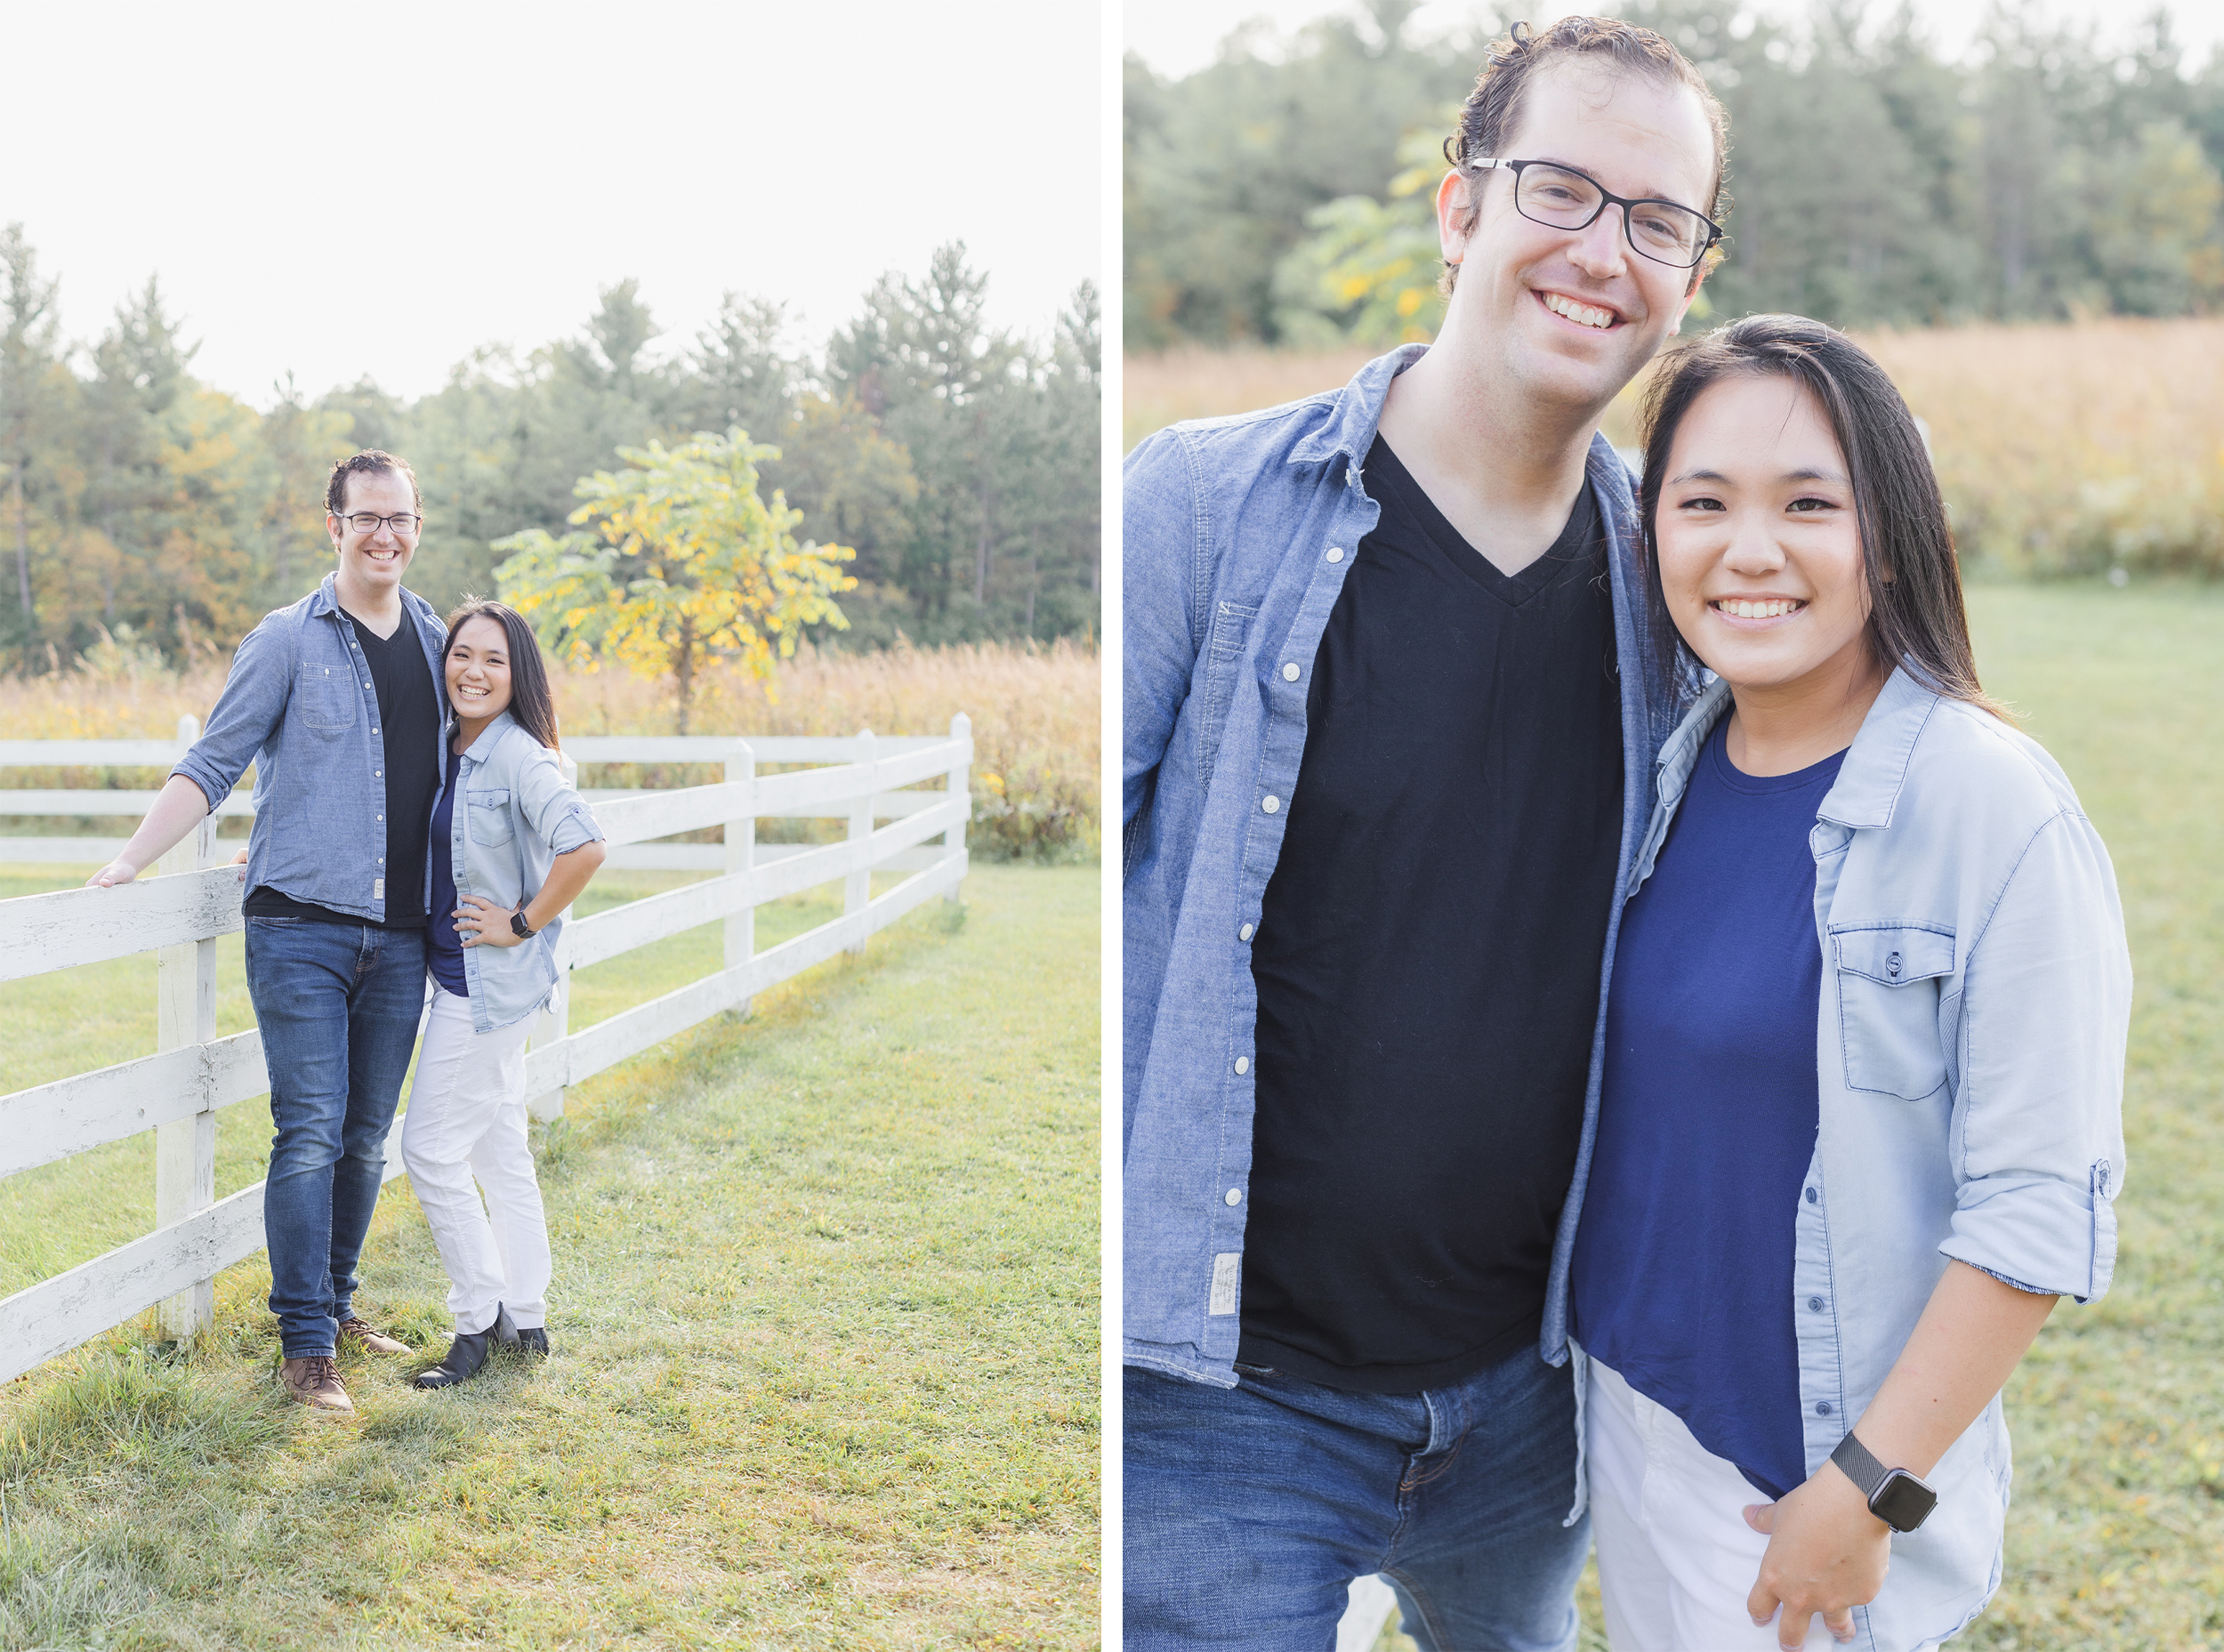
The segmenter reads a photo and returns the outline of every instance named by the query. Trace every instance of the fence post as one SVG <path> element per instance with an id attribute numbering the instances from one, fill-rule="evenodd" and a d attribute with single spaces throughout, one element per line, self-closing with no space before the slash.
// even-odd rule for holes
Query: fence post
<path id="1" fill-rule="evenodd" d="M 852 801 L 849 819 L 849 839 L 854 845 L 870 838 L 874 826 L 874 794 L 877 785 L 876 741 L 871 729 L 861 729 L 856 737 L 857 762 L 866 769 L 861 794 Z M 871 867 L 862 865 L 847 875 L 845 892 L 844 915 L 861 914 L 870 902 Z M 861 958 L 866 955 L 867 937 L 861 935 L 849 950 L 852 956 Z"/>
<path id="2" fill-rule="evenodd" d="M 970 760 L 960 760 L 947 771 L 947 790 L 952 797 L 963 796 L 967 799 L 966 818 L 970 820 Z M 969 716 L 962 712 L 953 715 L 950 725 L 950 734 L 953 740 L 970 741 L 971 724 Z M 949 829 L 944 835 L 946 849 L 952 851 L 963 850 L 967 826 L 962 821 Z M 962 879 L 952 886 L 945 895 L 946 903 L 954 906 L 962 904 Z"/>
<path id="3" fill-rule="evenodd" d="M 193 1116 L 158 1125 L 156 1131 L 156 1226 L 162 1229 L 208 1208 L 214 1203 L 215 1120 L 211 1091 L 202 1084 L 199 1108 Z M 214 1037 L 215 940 L 211 939 L 157 949 L 157 1052 L 209 1044 Z M 161 1302 L 157 1315 L 164 1334 L 181 1341 L 213 1323 L 213 1277 L 200 1280 Z M 214 810 L 157 863 L 157 875 L 199 871 L 214 863 L 218 818 Z M 180 717 L 177 731 L 180 743 L 189 745 L 200 734 L 198 721 L 189 714 Z"/>
<path id="4" fill-rule="evenodd" d="M 540 1015 L 528 1039 L 528 1050 L 538 1050 L 568 1036 L 571 979 L 568 933 L 559 937 L 556 966 L 559 977 L 551 1006 Z M 528 1111 L 532 1116 L 547 1123 L 563 1116 L 567 1092 L 562 1086 L 528 1099 Z M 558 751 L 559 770 L 567 784 L 576 789 L 579 770 L 576 759 Z M 568 929 L 573 909 L 568 907 L 561 915 Z"/>
<path id="5" fill-rule="evenodd" d="M 729 820 L 723 828 L 726 874 L 747 876 L 753 869 L 756 825 L 753 810 L 754 754 L 752 746 L 737 741 L 724 765 L 725 781 L 747 786 L 750 812 Z M 747 964 L 754 955 L 753 892 L 752 904 L 724 920 L 724 967 L 729 971 Z M 748 1015 L 752 1002 L 745 997 L 730 1011 L 737 1017 Z"/>

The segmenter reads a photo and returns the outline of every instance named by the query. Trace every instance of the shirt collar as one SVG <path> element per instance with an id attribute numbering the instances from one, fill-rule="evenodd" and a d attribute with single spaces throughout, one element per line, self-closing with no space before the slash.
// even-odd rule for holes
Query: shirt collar
<path id="1" fill-rule="evenodd" d="M 1294 465 L 1325 463 L 1341 453 L 1352 471 L 1360 468 L 1376 434 L 1390 381 L 1427 351 L 1427 344 L 1415 343 L 1402 346 L 1366 364 L 1336 396 L 1328 420 L 1293 444 L 1287 461 Z"/>
<path id="2" fill-rule="evenodd" d="M 507 729 L 517 727 L 509 709 L 504 707 L 465 751 L 458 754 L 464 764 L 484 761 L 491 754 Z M 446 738 L 451 745 L 456 724 L 452 719 L 447 726 Z"/>
<path id="3" fill-rule="evenodd" d="M 1941 697 L 1922 685 L 1904 667 L 1895 669 L 1869 710 L 1818 812 L 1818 818 L 1849 827 L 1887 828 L 1890 824 L 1918 737 Z"/>

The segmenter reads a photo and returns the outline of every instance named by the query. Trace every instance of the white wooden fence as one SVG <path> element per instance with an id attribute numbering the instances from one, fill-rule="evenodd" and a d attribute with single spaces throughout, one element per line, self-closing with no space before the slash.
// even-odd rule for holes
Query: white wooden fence
<path id="1" fill-rule="evenodd" d="M 969 718 L 956 715 L 946 737 L 576 737 L 566 745 L 568 773 L 576 762 L 722 762 L 722 783 L 636 794 L 586 793 L 613 851 L 608 863 L 719 869 L 721 875 L 568 923 L 559 943 L 560 989 L 528 1046 L 528 1092 L 538 1117 L 560 1116 L 565 1089 L 844 950 L 862 955 L 868 936 L 939 893 L 955 903 L 966 869 L 971 750 Z M 0 1382 L 10 1379 L 158 1304 L 165 1333 L 184 1336 L 211 1322 L 214 1274 L 262 1248 L 263 1183 L 214 1199 L 215 1114 L 270 1087 L 258 1031 L 214 1036 L 215 938 L 242 929 L 243 867 L 222 863 L 238 844 L 217 839 L 214 815 L 160 862 L 159 875 L 116 889 L 81 889 L 0 901 L 0 982 L 155 950 L 158 956 L 157 1052 L 0 1097 L 0 1179 L 151 1129 L 157 1140 L 155 1231 L 0 1301 Z M 568 1028 L 570 972 L 716 920 L 724 923 L 723 967 L 686 986 L 575 1033 Z M 0 766 L 172 765 L 197 730 L 185 719 L 177 741 L 0 741 Z M 754 949 L 754 907 L 838 879 L 844 884 L 843 915 L 761 954 Z M 0 813 L 23 816 L 143 815 L 154 792 L 0 790 Z M 123 840 L 0 838 L 0 859 L 104 864 Z M 824 845 L 758 844 L 756 820 L 810 817 L 846 819 L 847 837 Z M 652 840 L 721 826 L 723 844 L 653 844 Z M 912 874 L 876 899 L 869 891 L 875 868 Z M 398 1118 L 386 1149 L 386 1178 L 401 1173 Z M 822 765 L 758 776 L 757 763 Z M 249 812 L 238 794 L 216 814 Z M 947 790 L 907 789 L 941 777 Z"/>

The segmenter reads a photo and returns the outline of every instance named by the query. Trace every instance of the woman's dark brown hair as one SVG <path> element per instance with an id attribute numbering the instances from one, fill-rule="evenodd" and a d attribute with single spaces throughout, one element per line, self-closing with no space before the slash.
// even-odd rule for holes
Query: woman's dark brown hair
<path id="1" fill-rule="evenodd" d="M 514 721 L 544 747 L 559 748 L 558 721 L 540 649 L 530 625 L 515 609 L 492 599 L 468 598 L 447 616 L 447 632 L 442 652 L 444 689 L 446 659 L 463 625 L 475 618 L 486 618 L 502 625 L 507 635 L 512 696 L 508 709 Z"/>
<path id="2" fill-rule="evenodd" d="M 1643 463 L 1638 505 L 1645 542 L 1648 603 L 1664 671 L 1680 682 L 1694 681 L 1699 663 L 1678 633 L 1667 608 L 1659 571 L 1656 516 L 1675 436 L 1692 404 L 1712 385 L 1735 377 L 1777 376 L 1805 387 L 1823 410 L 1847 464 L 1855 504 L 1868 600 L 1867 643 L 1882 672 L 1903 666 L 1929 689 L 2005 716 L 1978 686 L 1955 553 L 1941 496 L 1922 434 L 1900 394 L 1881 366 L 1841 333 L 1814 320 L 1784 314 L 1745 318 L 1702 336 L 1668 355 L 1646 391 L 1642 410 Z"/>

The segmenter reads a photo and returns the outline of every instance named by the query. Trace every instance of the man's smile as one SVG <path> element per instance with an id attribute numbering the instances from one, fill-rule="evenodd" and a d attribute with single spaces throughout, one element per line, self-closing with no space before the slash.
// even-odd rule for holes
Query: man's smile
<path id="1" fill-rule="evenodd" d="M 1556 291 L 1532 289 L 1540 304 L 1551 313 L 1575 325 L 1594 331 L 1610 330 L 1624 322 L 1623 318 L 1614 307 L 1580 299 Z"/>

